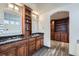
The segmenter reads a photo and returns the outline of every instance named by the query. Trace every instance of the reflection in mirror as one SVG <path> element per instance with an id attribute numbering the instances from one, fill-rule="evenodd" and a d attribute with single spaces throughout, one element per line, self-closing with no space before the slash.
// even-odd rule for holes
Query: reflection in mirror
<path id="1" fill-rule="evenodd" d="M 16 21 L 16 25 L 19 25 L 18 21 L 17 23 Z"/>
<path id="2" fill-rule="evenodd" d="M 19 8 L 16 6 L 15 5 L 15 10 L 19 11 Z"/>
<path id="3" fill-rule="evenodd" d="M 8 20 L 4 20 L 4 24 L 9 24 L 9 21 Z"/>
<path id="4" fill-rule="evenodd" d="M 11 24 L 14 24 L 14 21 L 10 21 Z"/>
<path id="5" fill-rule="evenodd" d="M 8 4 L 9 9 L 10 8 L 13 8 L 15 6 L 12 4 Z"/>

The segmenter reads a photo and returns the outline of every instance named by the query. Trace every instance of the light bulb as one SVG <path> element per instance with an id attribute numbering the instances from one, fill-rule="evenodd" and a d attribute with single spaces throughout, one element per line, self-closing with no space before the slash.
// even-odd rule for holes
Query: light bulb
<path id="1" fill-rule="evenodd" d="M 13 4 L 8 4 L 9 9 L 10 8 L 13 8 L 14 7 Z"/>
<path id="2" fill-rule="evenodd" d="M 16 6 L 15 5 L 15 10 L 19 11 L 19 8 Z"/>

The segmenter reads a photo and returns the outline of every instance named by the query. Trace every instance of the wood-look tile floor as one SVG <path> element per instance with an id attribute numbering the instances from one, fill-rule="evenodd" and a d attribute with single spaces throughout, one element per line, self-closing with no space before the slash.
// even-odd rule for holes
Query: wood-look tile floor
<path id="1" fill-rule="evenodd" d="M 52 41 L 51 45 L 53 46 L 50 48 L 48 48 L 44 47 L 39 50 L 34 54 L 32 55 L 35 56 L 69 56 L 68 51 L 69 53 L 68 49 L 69 51 L 69 47 L 68 43 L 61 42 L 57 41 Z"/>

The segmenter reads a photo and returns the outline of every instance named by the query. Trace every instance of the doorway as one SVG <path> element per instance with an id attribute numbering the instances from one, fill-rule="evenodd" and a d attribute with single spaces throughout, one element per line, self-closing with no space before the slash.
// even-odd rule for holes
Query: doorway
<path id="1" fill-rule="evenodd" d="M 69 43 L 69 37 L 68 39 L 69 35 L 69 17 L 64 18 L 60 19 L 51 20 L 51 39 L 57 41 Z"/>
<path id="2" fill-rule="evenodd" d="M 68 55 L 69 49 L 69 12 L 67 11 L 61 11 L 59 12 L 54 13 L 51 17 L 50 26 L 51 30 L 50 28 L 51 40 L 51 46 L 53 47 L 51 47 L 54 51 L 55 49 L 55 54 L 60 56 L 61 55 L 65 55 L 63 56 Z M 57 52 L 58 51 L 60 52 Z"/>

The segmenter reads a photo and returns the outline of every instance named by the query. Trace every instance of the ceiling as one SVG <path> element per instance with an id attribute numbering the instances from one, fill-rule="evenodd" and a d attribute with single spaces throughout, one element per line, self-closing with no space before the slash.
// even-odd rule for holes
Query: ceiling
<path id="1" fill-rule="evenodd" d="M 36 5 L 39 11 L 39 13 L 43 13 L 55 8 L 59 6 L 59 4 L 49 3 L 36 3 Z"/>
<path id="2" fill-rule="evenodd" d="M 50 11 L 52 9 L 65 5 L 69 5 L 69 3 L 30 3 L 33 5 L 34 4 L 40 14 L 44 13 L 45 12 Z"/>

